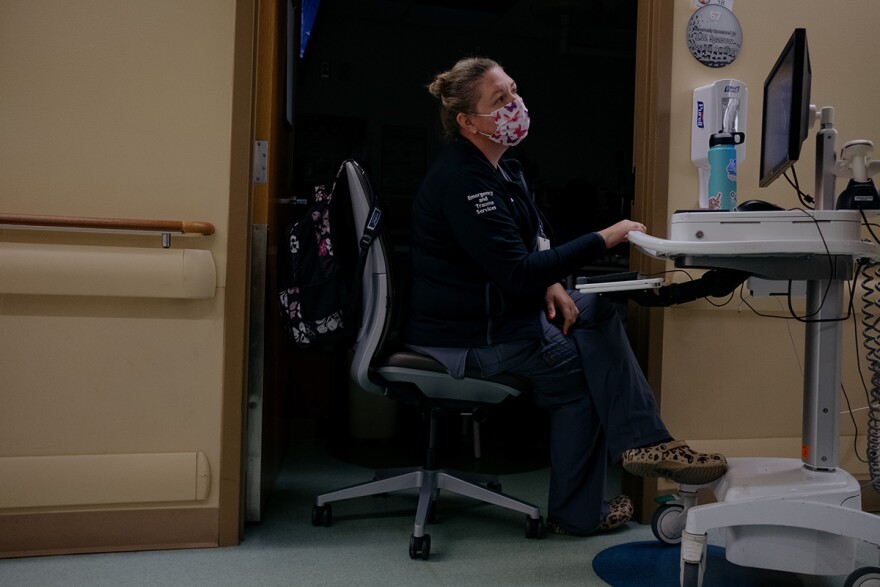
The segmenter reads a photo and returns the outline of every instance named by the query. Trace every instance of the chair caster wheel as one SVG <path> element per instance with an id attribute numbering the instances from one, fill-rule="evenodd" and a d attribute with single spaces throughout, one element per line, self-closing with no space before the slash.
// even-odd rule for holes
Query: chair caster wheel
<path id="1" fill-rule="evenodd" d="M 493 482 L 488 482 L 486 485 L 487 489 L 500 493 L 502 492 L 502 487 L 501 483 L 496 481 L 491 481 Z"/>
<path id="2" fill-rule="evenodd" d="M 679 504 L 664 504 L 655 510 L 651 523 L 652 532 L 659 542 L 668 545 L 673 545 L 680 544 L 682 539 L 682 531 L 685 520 L 681 519 L 684 511 L 683 505 Z"/>
<path id="3" fill-rule="evenodd" d="M 312 526 L 320 526 L 329 527 L 332 523 L 332 507 L 328 504 L 323 506 L 314 505 L 312 512 Z"/>
<path id="4" fill-rule="evenodd" d="M 417 559 L 428 560 L 430 553 L 430 535 L 425 533 L 422 537 L 416 537 L 415 535 L 411 535 L 409 549 L 409 554 L 410 558 L 415 560 Z"/>
<path id="5" fill-rule="evenodd" d="M 545 530 L 543 517 L 541 515 L 536 519 L 527 516 L 526 518 L 525 535 L 527 539 L 540 539 L 544 537 Z"/>

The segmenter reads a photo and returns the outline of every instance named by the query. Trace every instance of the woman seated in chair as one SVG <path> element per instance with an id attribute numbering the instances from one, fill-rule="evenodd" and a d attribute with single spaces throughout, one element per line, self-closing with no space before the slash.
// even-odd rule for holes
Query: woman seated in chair
<path id="1" fill-rule="evenodd" d="M 466 367 L 478 368 L 485 378 L 504 372 L 520 376 L 532 382 L 537 403 L 549 410 L 551 421 L 551 466 L 547 526 L 551 533 L 581 535 L 617 528 L 630 519 L 634 508 L 626 495 L 603 501 L 607 463 L 622 460 L 624 469 L 635 474 L 661 476 L 686 484 L 705 484 L 723 475 L 728 465 L 722 455 L 700 453 L 673 439 L 660 418 L 654 396 L 635 359 L 614 306 L 602 296 L 565 290 L 559 281 L 626 240 L 629 231 L 645 231 L 644 225 L 627 219 L 559 246 L 551 247 L 518 162 L 501 157 L 527 136 L 530 116 L 513 80 L 494 60 L 469 57 L 437 76 L 427 88 L 440 102 L 441 124 L 450 144 L 430 169 L 414 201 L 411 249 L 413 265 L 412 298 L 406 340 L 411 349 L 432 356 L 446 366 L 454 377 L 462 377 Z"/>

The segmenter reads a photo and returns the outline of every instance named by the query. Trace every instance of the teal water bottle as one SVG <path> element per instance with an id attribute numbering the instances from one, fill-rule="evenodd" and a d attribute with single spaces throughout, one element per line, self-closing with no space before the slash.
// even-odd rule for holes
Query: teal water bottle
<path id="1" fill-rule="evenodd" d="M 720 132 L 710 136 L 708 158 L 710 173 L 708 183 L 709 209 L 716 210 L 734 210 L 737 204 L 736 161 L 736 145 L 744 141 L 744 133 L 738 132 Z"/>

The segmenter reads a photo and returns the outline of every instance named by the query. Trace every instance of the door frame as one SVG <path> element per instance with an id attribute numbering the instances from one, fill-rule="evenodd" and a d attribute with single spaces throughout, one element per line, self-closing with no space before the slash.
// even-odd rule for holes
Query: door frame
<path id="1" fill-rule="evenodd" d="M 276 280 L 274 273 L 277 235 L 289 219 L 289 208 L 278 205 L 286 198 L 286 173 L 293 130 L 286 117 L 287 101 L 284 67 L 286 55 L 289 0 L 237 0 L 229 218 L 224 379 L 222 423 L 220 517 L 220 546 L 235 545 L 243 538 L 245 521 L 257 521 L 279 470 L 287 441 L 283 390 L 290 384 L 285 354 L 289 349 L 281 331 L 279 312 L 271 302 Z M 254 171 L 255 145 L 258 140 L 266 143 L 265 178 L 256 183 Z M 262 320 L 260 327 L 251 328 Z"/>
<path id="2" fill-rule="evenodd" d="M 669 158 L 672 50 L 674 11 L 667 0 L 639 0 L 637 8 L 637 33 L 633 153 L 633 168 L 635 179 L 635 188 L 632 217 L 645 225 L 649 234 L 663 236 L 666 231 L 668 211 Z M 659 405 L 662 396 L 663 322 L 664 308 L 646 308 L 630 302 L 628 306 L 627 323 L 630 340 Z M 622 490 L 632 497 L 636 509 L 635 516 L 641 523 L 649 523 L 656 505 L 654 499 L 658 493 L 657 481 L 626 475 L 624 479 Z M 647 274 L 656 274 L 667 269 L 664 261 L 640 254 L 630 255 L 630 269 Z"/>
<path id="3" fill-rule="evenodd" d="M 248 342 L 249 260 L 252 207 L 251 201 L 252 173 L 252 148 L 254 137 L 253 115 L 255 86 L 254 66 L 257 18 L 257 0 L 235 0 L 234 70 L 233 74 L 228 227 L 224 319 L 224 356 L 221 419 L 221 437 L 218 546 L 231 546 L 239 544 L 244 531 L 243 480 L 245 430 Z"/>

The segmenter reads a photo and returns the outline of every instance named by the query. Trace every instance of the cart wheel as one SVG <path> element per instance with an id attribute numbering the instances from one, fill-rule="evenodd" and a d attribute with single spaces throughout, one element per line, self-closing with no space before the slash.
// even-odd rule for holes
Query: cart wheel
<path id="1" fill-rule="evenodd" d="M 844 587 L 880 587 L 880 567 L 864 567 L 856 570 L 847 577 Z"/>
<path id="2" fill-rule="evenodd" d="M 422 537 L 416 537 L 415 535 L 411 535 L 409 549 L 409 555 L 411 559 L 417 559 L 428 560 L 430 553 L 430 535 L 425 533 Z"/>
<path id="3" fill-rule="evenodd" d="M 527 539 L 540 539 L 544 537 L 545 530 L 543 517 L 533 518 L 526 516 L 525 535 Z"/>
<path id="4" fill-rule="evenodd" d="M 652 532 L 659 542 L 668 545 L 675 545 L 681 543 L 681 534 L 685 521 L 681 519 L 684 511 L 683 505 L 674 503 L 667 503 L 657 508 L 653 515 L 651 523 Z"/>
<path id="5" fill-rule="evenodd" d="M 312 512 L 312 522 L 313 526 L 320 526 L 329 527 L 332 523 L 332 507 L 328 504 L 323 506 L 314 505 Z"/>

